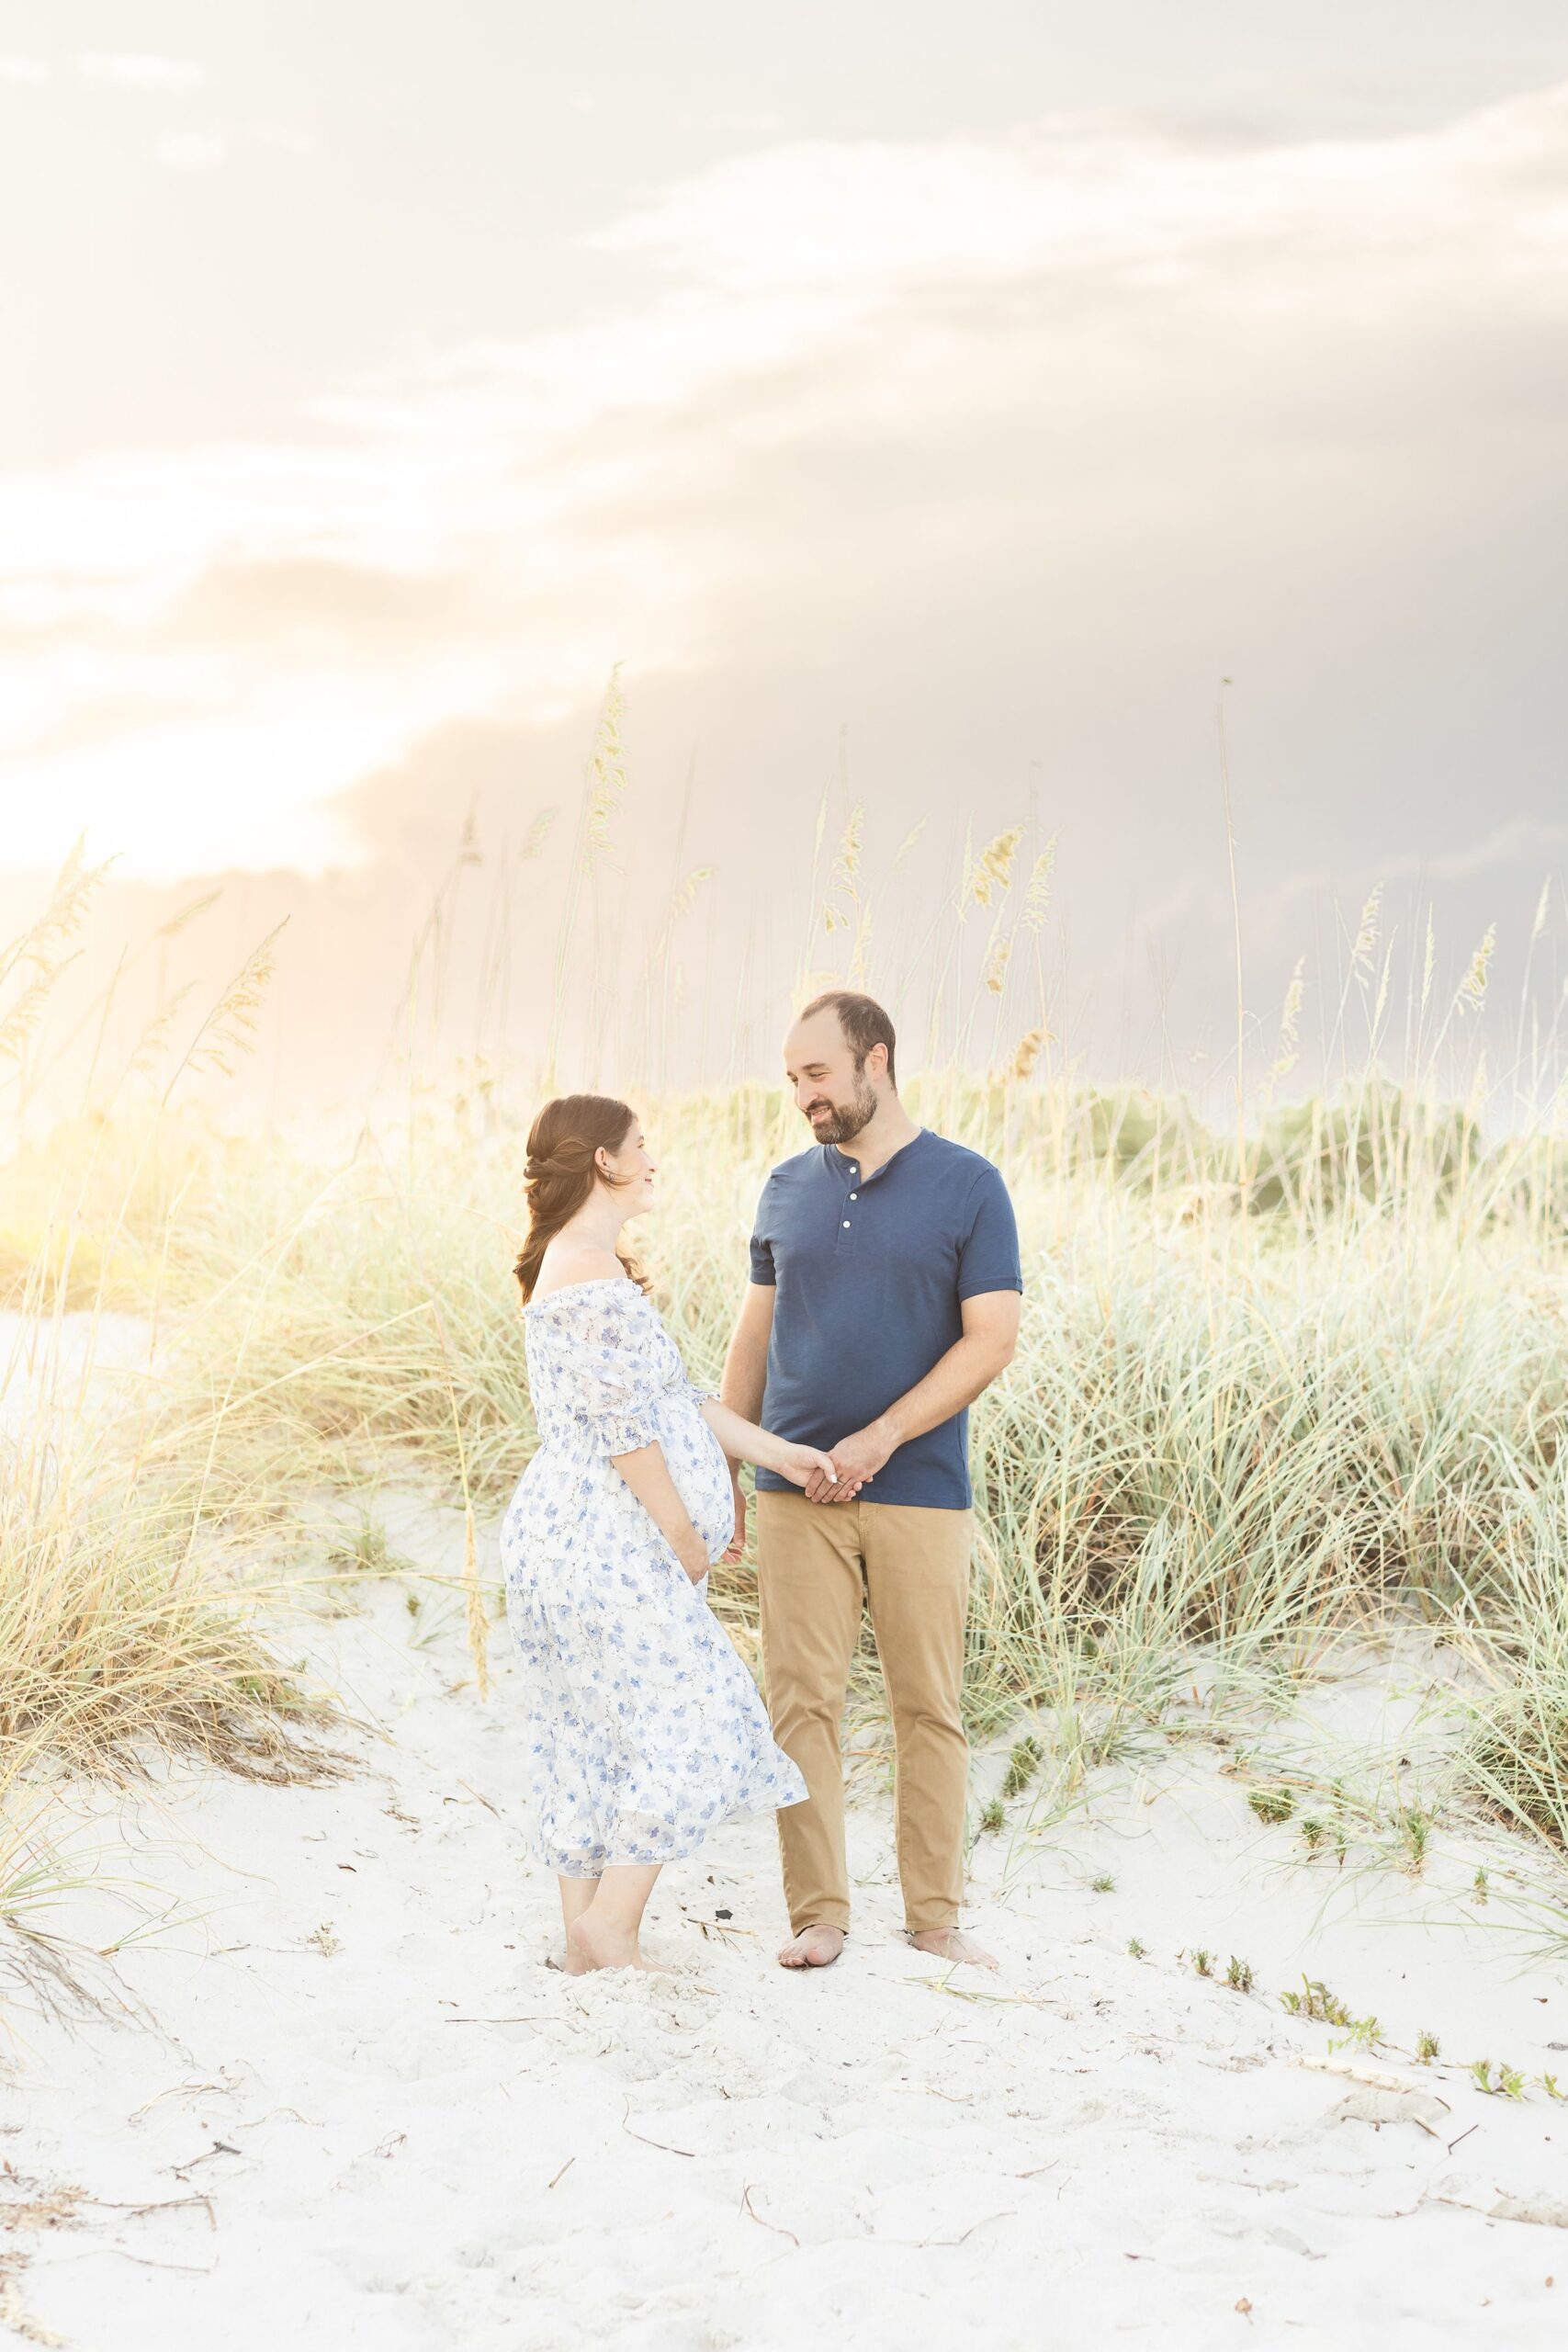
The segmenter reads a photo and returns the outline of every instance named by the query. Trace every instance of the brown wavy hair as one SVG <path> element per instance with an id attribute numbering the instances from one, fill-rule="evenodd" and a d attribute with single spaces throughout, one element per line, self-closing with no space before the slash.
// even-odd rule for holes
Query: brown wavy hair
<path id="1" fill-rule="evenodd" d="M 537 1114 L 528 1133 L 525 1185 L 528 1214 L 528 1230 L 513 1268 L 525 1304 L 532 1297 L 547 1245 L 590 1197 L 598 1175 L 593 1159 L 598 1149 L 617 1153 L 636 1125 L 636 1113 L 619 1099 L 592 1094 L 573 1094 L 552 1099 Z M 622 1250 L 618 1254 L 628 1276 L 646 1292 L 650 1286 L 637 1261 Z"/>

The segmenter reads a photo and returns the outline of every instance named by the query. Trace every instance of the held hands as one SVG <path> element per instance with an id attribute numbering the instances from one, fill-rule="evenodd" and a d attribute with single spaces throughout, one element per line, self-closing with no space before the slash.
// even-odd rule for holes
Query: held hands
<path id="1" fill-rule="evenodd" d="M 896 1450 L 896 1440 L 880 1421 L 837 1442 L 830 1453 L 808 1444 L 774 1440 L 766 1465 L 795 1486 L 804 1489 L 807 1498 L 814 1502 L 845 1502 L 853 1500 Z M 722 1555 L 727 1563 L 741 1559 L 747 1544 L 747 1498 L 738 1477 L 734 1479 L 735 1519 L 733 1538 Z"/>
<path id="2" fill-rule="evenodd" d="M 841 1502 L 855 1498 L 863 1484 L 872 1481 L 895 1450 L 895 1443 L 879 1422 L 834 1442 L 830 1457 L 818 1456 L 827 1468 L 816 1470 L 804 1483 L 807 1498 L 815 1502 Z M 805 1453 L 812 1449 L 796 1449 Z"/>
<path id="3" fill-rule="evenodd" d="M 797 1487 L 806 1487 L 810 1479 L 837 1479 L 836 1467 L 831 1457 L 814 1447 L 777 1441 L 775 1453 L 770 1457 L 769 1465 Z M 738 1476 L 732 1478 L 735 1513 L 733 1537 L 721 1556 L 726 1563 L 736 1563 L 744 1557 L 748 1540 L 747 1495 Z"/>
<path id="4" fill-rule="evenodd" d="M 784 1443 L 781 1446 L 778 1457 L 772 1466 L 794 1485 L 803 1487 L 813 1499 L 819 1498 L 812 1494 L 813 1487 L 832 1488 L 840 1499 L 849 1499 L 851 1484 L 833 1456 L 818 1448 L 806 1444 Z M 852 1491 L 859 1493 L 859 1479 L 852 1481 Z"/>

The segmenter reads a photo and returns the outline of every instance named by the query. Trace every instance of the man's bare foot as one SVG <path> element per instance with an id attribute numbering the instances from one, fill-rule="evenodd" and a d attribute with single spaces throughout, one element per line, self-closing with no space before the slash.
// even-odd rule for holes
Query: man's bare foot
<path id="1" fill-rule="evenodd" d="M 574 1919 L 567 1932 L 569 1961 L 567 1973 L 579 1973 L 608 1969 L 628 1968 L 648 1973 L 669 1973 L 642 1957 L 636 1934 L 615 1928 L 606 1921 L 593 1918 L 592 1906 Z"/>
<path id="2" fill-rule="evenodd" d="M 590 1964 L 574 1950 L 569 1939 L 563 1955 L 558 1959 L 553 1955 L 547 1956 L 545 1966 L 558 1973 L 573 1975 L 588 1973 Z"/>
<path id="3" fill-rule="evenodd" d="M 910 1933 L 909 1941 L 914 1948 L 955 1963 L 968 1963 L 997 1972 L 998 1963 L 996 1958 L 954 1927 Z"/>
<path id="4" fill-rule="evenodd" d="M 791 1969 L 820 1968 L 832 1964 L 841 1953 L 846 1939 L 846 1931 L 833 1926 L 815 1924 L 805 1928 L 780 1951 L 779 1964 Z"/>

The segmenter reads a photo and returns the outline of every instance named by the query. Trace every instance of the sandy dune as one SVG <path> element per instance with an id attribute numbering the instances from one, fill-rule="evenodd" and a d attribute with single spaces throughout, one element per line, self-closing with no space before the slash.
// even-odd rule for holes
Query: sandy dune
<path id="1" fill-rule="evenodd" d="M 1499 1850 L 1485 1917 L 1457 1900 L 1474 1858 L 1438 1855 L 1421 1878 L 1301 1864 L 1204 1751 L 1123 1775 L 1048 1837 L 978 1839 L 972 1920 L 1004 1960 L 999 1981 L 945 1972 L 899 1941 L 885 1801 L 856 1810 L 857 1935 L 838 1968 L 807 1980 L 772 1964 L 782 1924 L 770 1824 L 738 1826 L 664 1880 L 649 1939 L 669 1978 L 567 1980 L 541 1964 L 557 1939 L 552 1887 L 523 1867 L 509 1806 L 521 1735 L 501 1629 L 491 1703 L 477 1703 L 450 1600 L 410 1617 L 390 1583 L 358 1615 L 309 1623 L 316 1669 L 379 1731 L 348 1740 L 363 1769 L 333 1785 L 276 1790 L 179 1771 L 130 1804 L 95 1804 L 76 1835 L 102 1849 L 105 1883 L 61 1922 L 107 1938 L 126 1929 L 130 1876 L 171 1896 L 96 1979 L 117 2015 L 71 2024 L 13 2007 L 0 2127 L 7 2339 L 135 2352 L 171 2346 L 554 2348 L 587 2337 L 654 2352 L 790 2352 L 807 2344 L 1089 2347 L 1136 2335 L 1163 2346 L 1556 2345 L 1568 2326 L 1568 2105 L 1484 2098 L 1467 2077 L 1473 2056 L 1568 2073 L 1568 1992 L 1562 1973 L 1527 1965 Z M 1277 1994 L 1307 1970 L 1383 2019 L 1387 2047 L 1330 2054 L 1331 2030 L 1283 2016 Z M 1252 1998 L 1196 1976 L 1186 1953 L 1198 1942 L 1256 1966 Z M 1407 2056 L 1420 2027 L 1440 2032 L 1446 2065 L 1420 2068 Z M 1361 1688 L 1341 1708 L 1396 1703 Z"/>

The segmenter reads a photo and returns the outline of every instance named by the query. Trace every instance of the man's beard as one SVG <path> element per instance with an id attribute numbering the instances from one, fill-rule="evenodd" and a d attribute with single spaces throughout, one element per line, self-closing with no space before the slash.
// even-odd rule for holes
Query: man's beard
<path id="1" fill-rule="evenodd" d="M 877 1097 L 867 1081 L 857 1073 L 851 1104 L 845 1105 L 829 1104 L 829 1117 L 824 1121 L 813 1116 L 812 1123 L 817 1140 L 841 1147 L 855 1137 L 875 1114 Z"/>

